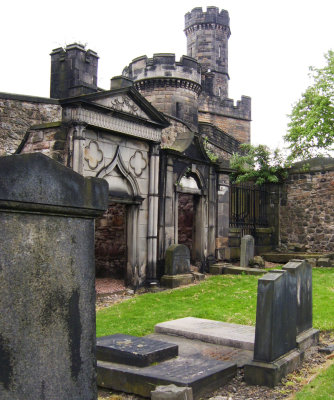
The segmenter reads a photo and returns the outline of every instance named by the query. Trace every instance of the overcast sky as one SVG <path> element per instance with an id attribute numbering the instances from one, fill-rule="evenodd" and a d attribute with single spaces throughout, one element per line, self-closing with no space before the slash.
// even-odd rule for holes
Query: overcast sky
<path id="1" fill-rule="evenodd" d="M 155 53 L 163 52 L 176 53 L 177 58 L 186 53 L 186 38 L 184 32 L 184 14 L 196 7 L 216 6 L 229 11 L 231 32 L 229 43 L 229 64 L 230 86 L 229 97 L 238 100 L 243 94 L 252 97 L 252 144 L 264 143 L 272 147 L 283 146 L 282 138 L 286 131 L 287 115 L 309 83 L 308 70 L 309 65 L 322 66 L 324 62 L 323 54 L 334 47 L 334 0 L 311 0 L 231 0 L 203 2 L 194 0 L 126 0 L 56 0 L 2 0 L 1 7 L 0 39 L 1 43 L 0 91 L 49 97 L 50 53 L 52 49 L 77 41 L 97 52 L 99 56 L 99 86 L 108 90 L 110 77 L 122 74 L 122 70 L 132 59 L 145 54 L 150 57 Z"/>

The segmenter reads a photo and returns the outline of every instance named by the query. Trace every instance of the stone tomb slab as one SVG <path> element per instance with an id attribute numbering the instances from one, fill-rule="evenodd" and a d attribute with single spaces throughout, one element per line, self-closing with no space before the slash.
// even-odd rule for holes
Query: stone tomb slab
<path id="1" fill-rule="evenodd" d="M 155 332 L 170 335 L 182 336 L 191 339 L 195 339 L 210 343 L 233 347 L 248 350 L 254 350 L 255 332 L 255 327 L 210 320 L 190 317 L 189 317 L 179 319 L 158 324 L 155 327 Z"/>
<path id="2" fill-rule="evenodd" d="M 151 391 L 157 386 L 173 384 L 184 387 L 191 387 L 193 391 L 193 396 L 195 400 L 205 395 L 210 394 L 235 376 L 237 368 L 235 363 L 210 360 L 199 357 L 194 358 L 184 357 L 178 357 L 175 359 L 163 362 L 157 365 L 141 368 L 118 364 L 101 361 L 98 361 L 97 368 L 97 382 L 98 386 L 131 393 L 145 397 L 151 397 Z"/>
<path id="3" fill-rule="evenodd" d="M 153 363 L 164 361 L 176 357 L 178 354 L 178 346 L 174 344 L 152 339 L 121 334 L 113 335 L 97 338 L 96 354 L 97 360 L 106 361 L 141 367 L 149 366 Z"/>

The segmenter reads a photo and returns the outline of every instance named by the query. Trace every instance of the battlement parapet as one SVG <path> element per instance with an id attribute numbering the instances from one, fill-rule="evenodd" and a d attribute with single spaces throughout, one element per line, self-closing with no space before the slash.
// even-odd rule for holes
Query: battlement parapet
<path id="1" fill-rule="evenodd" d="M 230 36 L 230 21 L 228 11 L 224 10 L 219 11 L 219 7 L 207 7 L 207 12 L 203 11 L 201 7 L 198 7 L 189 12 L 185 15 L 185 32 L 187 36 L 190 33 L 195 30 L 208 29 L 212 29 L 227 30 Z"/>
<path id="2" fill-rule="evenodd" d="M 234 118 L 247 120 L 251 121 L 251 98 L 247 96 L 241 96 L 241 100 L 238 100 L 236 106 L 233 99 L 223 99 L 215 98 L 203 97 L 199 99 L 199 106 L 200 112 L 208 112 Z"/>
<path id="3" fill-rule="evenodd" d="M 148 58 L 146 55 L 134 59 L 123 71 L 123 75 L 135 81 L 135 86 L 138 88 L 143 88 L 143 85 L 152 87 L 152 85 L 185 87 L 199 94 L 201 90 L 201 70 L 200 65 L 194 58 L 187 56 L 182 56 L 180 61 L 176 61 L 175 54 L 167 53 L 160 53 L 158 54 L 154 54 L 152 58 Z"/>

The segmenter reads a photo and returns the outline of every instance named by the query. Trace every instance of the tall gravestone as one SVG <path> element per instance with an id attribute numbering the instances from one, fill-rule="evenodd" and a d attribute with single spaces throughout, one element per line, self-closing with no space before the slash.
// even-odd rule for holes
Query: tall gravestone
<path id="1" fill-rule="evenodd" d="M 5 400 L 42 400 L 47 399 L 96 400 L 95 317 L 94 218 L 107 208 L 108 184 L 101 179 L 85 178 L 40 153 L 0 157 L 0 365 L 0 399 Z"/>
<path id="2" fill-rule="evenodd" d="M 254 252 L 255 242 L 253 236 L 249 235 L 246 235 L 241 238 L 240 260 L 240 267 L 248 267 L 250 259 L 254 258 Z"/>
<path id="3" fill-rule="evenodd" d="M 291 274 L 283 270 L 273 270 L 268 273 L 258 280 L 258 287 L 256 321 L 254 351 L 253 361 L 249 364 L 245 364 L 245 383 L 259 385 L 274 386 L 288 373 L 297 368 L 304 354 L 296 350 L 297 320 L 297 299 L 295 282 Z"/>
<path id="4" fill-rule="evenodd" d="M 287 271 L 293 286 L 295 287 L 295 294 L 296 300 L 294 303 L 296 307 L 296 320 L 297 342 L 298 347 L 303 349 L 317 342 L 319 338 L 319 330 L 313 329 L 312 322 L 312 266 L 307 260 L 292 260 L 284 266 L 283 270 Z"/>

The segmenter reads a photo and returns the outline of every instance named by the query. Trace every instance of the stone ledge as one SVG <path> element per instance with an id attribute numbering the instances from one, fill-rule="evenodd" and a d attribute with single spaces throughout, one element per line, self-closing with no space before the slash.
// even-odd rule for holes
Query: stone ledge
<path id="1" fill-rule="evenodd" d="M 319 330 L 312 328 L 310 329 L 300 333 L 297 337 L 296 339 L 297 347 L 300 351 L 305 351 L 306 349 L 319 343 Z"/>
<path id="2" fill-rule="evenodd" d="M 304 353 L 297 350 L 293 350 L 279 358 L 273 362 L 262 362 L 253 360 L 250 364 L 245 364 L 244 369 L 245 382 L 250 385 L 256 385 L 272 387 L 276 386 L 281 380 L 284 377 L 289 373 L 296 369 L 304 359 Z"/>
<path id="3" fill-rule="evenodd" d="M 195 277 L 191 274 L 181 274 L 179 275 L 163 275 L 160 282 L 162 286 L 170 288 L 175 288 L 183 285 L 187 285 L 193 283 Z"/>

